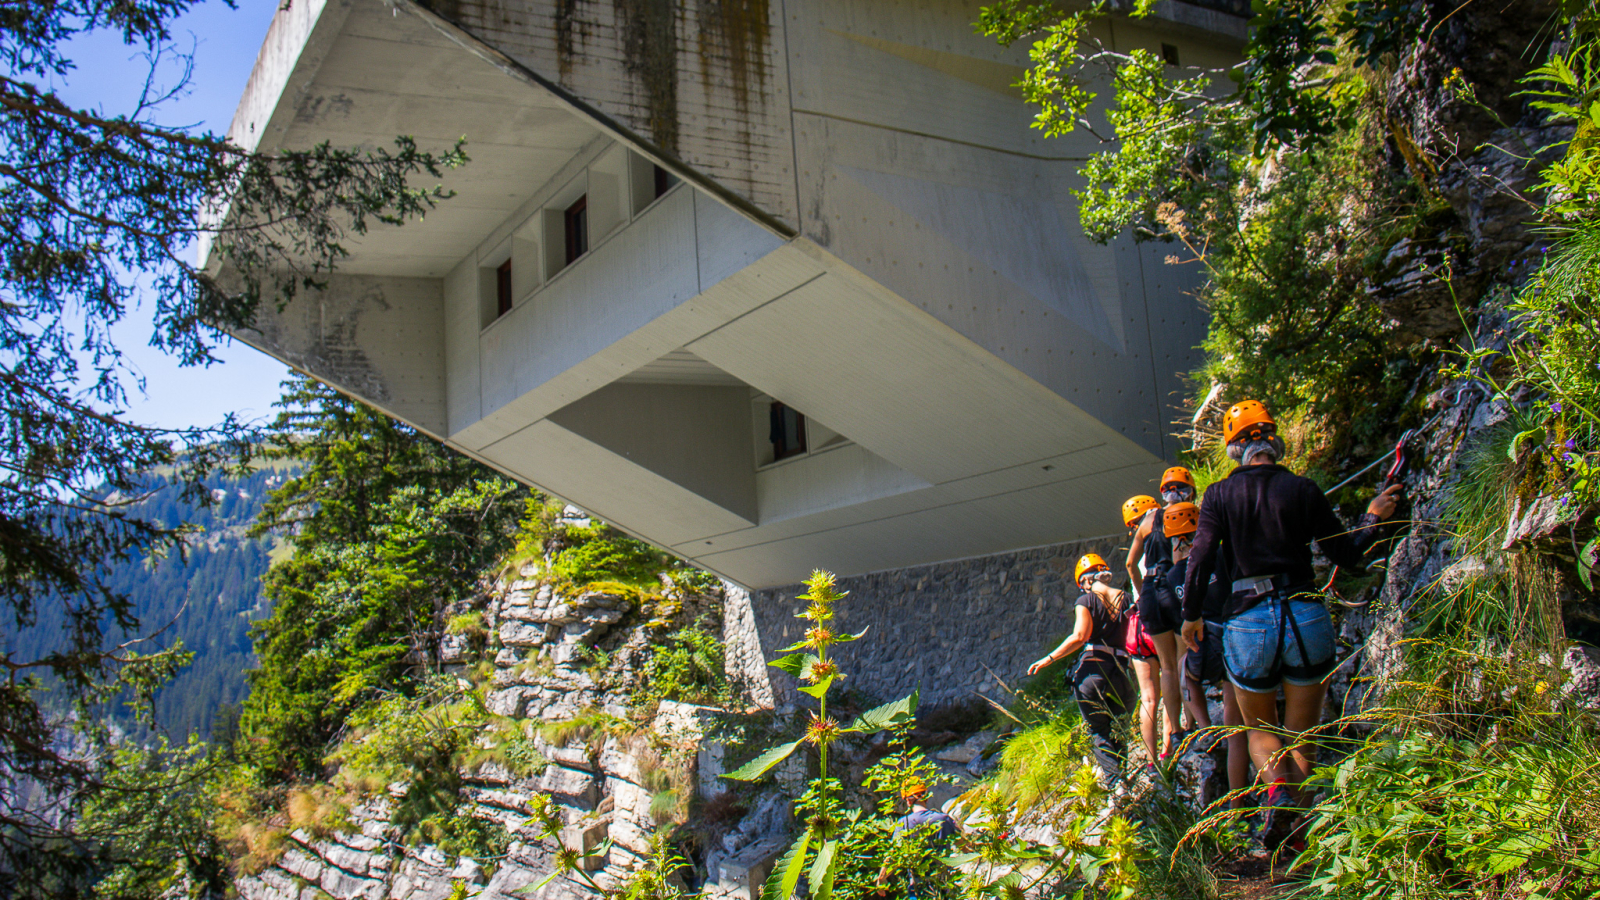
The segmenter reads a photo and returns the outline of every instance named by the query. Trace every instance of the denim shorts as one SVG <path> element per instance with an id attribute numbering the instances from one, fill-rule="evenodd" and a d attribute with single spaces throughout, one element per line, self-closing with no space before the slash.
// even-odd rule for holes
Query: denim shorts
<path id="1" fill-rule="evenodd" d="M 1272 692 L 1283 682 L 1295 685 L 1313 685 L 1322 681 L 1335 667 L 1335 639 L 1330 614 L 1320 602 L 1285 599 L 1286 590 L 1264 596 L 1256 605 L 1228 620 L 1224 637 L 1224 652 L 1229 677 L 1236 686 L 1249 691 Z"/>

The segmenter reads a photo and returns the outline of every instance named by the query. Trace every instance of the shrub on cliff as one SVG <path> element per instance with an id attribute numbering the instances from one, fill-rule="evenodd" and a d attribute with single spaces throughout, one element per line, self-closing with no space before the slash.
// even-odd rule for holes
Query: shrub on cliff
<path id="1" fill-rule="evenodd" d="M 304 468 L 269 497 L 257 530 L 284 529 L 292 533 L 293 556 L 270 569 L 264 584 L 273 612 L 251 630 L 260 664 L 250 674 L 251 688 L 240 721 L 242 747 L 269 780 L 319 775 L 329 743 L 356 708 L 382 691 L 410 692 L 436 661 L 431 658 L 446 624 L 444 612 L 452 603 L 480 592 L 482 579 L 511 546 L 527 490 L 403 425 L 318 383 L 300 378 L 289 383 L 273 433 L 273 453 L 302 460 Z"/>

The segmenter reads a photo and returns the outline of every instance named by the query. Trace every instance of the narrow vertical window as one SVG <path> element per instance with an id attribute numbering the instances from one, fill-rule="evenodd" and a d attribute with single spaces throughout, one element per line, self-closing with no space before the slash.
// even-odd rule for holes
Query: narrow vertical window
<path id="1" fill-rule="evenodd" d="M 496 282 L 497 316 L 502 316 L 511 310 L 513 304 L 512 279 L 512 261 L 508 259 L 496 269 Z"/>
<path id="2" fill-rule="evenodd" d="M 804 415 L 780 402 L 773 402 L 769 409 L 769 439 L 773 445 L 774 461 L 805 453 L 806 447 Z"/>
<path id="3" fill-rule="evenodd" d="M 665 194 L 672 186 L 674 182 L 673 178 L 667 170 L 660 166 L 653 166 L 654 186 L 654 197 L 658 198 Z"/>
<path id="4" fill-rule="evenodd" d="M 587 195 L 583 195 L 564 212 L 565 228 L 566 263 L 570 264 L 588 250 L 587 205 Z"/>

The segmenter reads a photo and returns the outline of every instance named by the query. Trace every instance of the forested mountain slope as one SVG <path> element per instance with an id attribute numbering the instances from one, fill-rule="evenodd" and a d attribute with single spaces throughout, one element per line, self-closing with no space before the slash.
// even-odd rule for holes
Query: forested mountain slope
<path id="1" fill-rule="evenodd" d="M 259 514 L 265 497 L 295 471 L 293 465 L 273 465 L 245 474 L 212 473 L 202 483 L 210 502 L 192 502 L 164 474 L 151 475 L 142 494 L 108 493 L 103 502 L 171 528 L 186 524 L 193 529 L 181 554 L 107 561 L 106 587 L 129 598 L 140 624 L 139 636 L 154 634 L 151 643 L 162 648 L 180 644 L 194 655 L 192 661 L 155 694 L 155 728 L 182 742 L 190 733 L 209 739 L 220 711 L 227 723 L 247 692 L 246 672 L 256 665 L 248 630 L 267 613 L 260 583 L 270 564 L 272 547 L 283 540 L 277 536 L 251 536 L 250 529 Z M 66 625 L 60 604 L 43 604 L 35 627 L 5 638 L 4 650 L 24 658 L 37 658 L 55 647 Z M 107 705 L 105 712 L 136 741 L 149 738 L 150 728 L 136 721 L 120 702 Z M 113 630 L 107 641 L 124 641 L 131 636 Z"/>

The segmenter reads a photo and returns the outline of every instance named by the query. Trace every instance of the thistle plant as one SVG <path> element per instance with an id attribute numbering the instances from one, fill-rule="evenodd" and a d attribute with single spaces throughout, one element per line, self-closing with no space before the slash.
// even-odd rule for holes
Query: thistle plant
<path id="1" fill-rule="evenodd" d="M 792 675 L 806 684 L 798 689 L 818 700 L 818 708 L 813 712 L 801 739 L 772 747 L 724 778 L 742 781 L 758 780 L 794 753 L 803 743 L 815 746 L 819 759 L 819 776 L 808 793 L 806 806 L 812 811 L 805 828 L 779 861 L 762 891 L 762 900 L 788 900 L 795 890 L 809 858 L 812 862 L 808 874 L 809 895 L 818 900 L 830 899 L 837 870 L 841 818 L 837 811 L 838 782 L 829 777 L 829 747 L 848 734 L 871 734 L 910 722 L 917 702 L 917 693 L 865 712 L 846 727 L 828 714 L 828 693 L 844 675 L 829 654 L 833 645 L 861 639 L 867 633 L 839 634 L 834 630 L 835 606 L 846 594 L 837 592 L 835 575 L 818 569 L 804 582 L 807 589 L 799 598 L 809 604 L 797 617 L 810 623 L 802 640 L 783 650 L 786 655 L 768 664 Z"/>
<path id="2" fill-rule="evenodd" d="M 599 895 L 608 896 L 606 889 L 596 882 L 583 865 L 583 861 L 606 856 L 613 842 L 607 840 L 599 847 L 586 851 L 581 847 L 568 847 L 562 839 L 563 823 L 550 796 L 546 794 L 534 794 L 528 799 L 529 816 L 523 828 L 536 828 L 538 840 L 549 840 L 555 843 L 556 849 L 552 857 L 552 871 L 540 881 L 527 885 L 512 892 L 521 895 L 536 894 L 557 877 L 564 875 L 577 878 Z"/>

